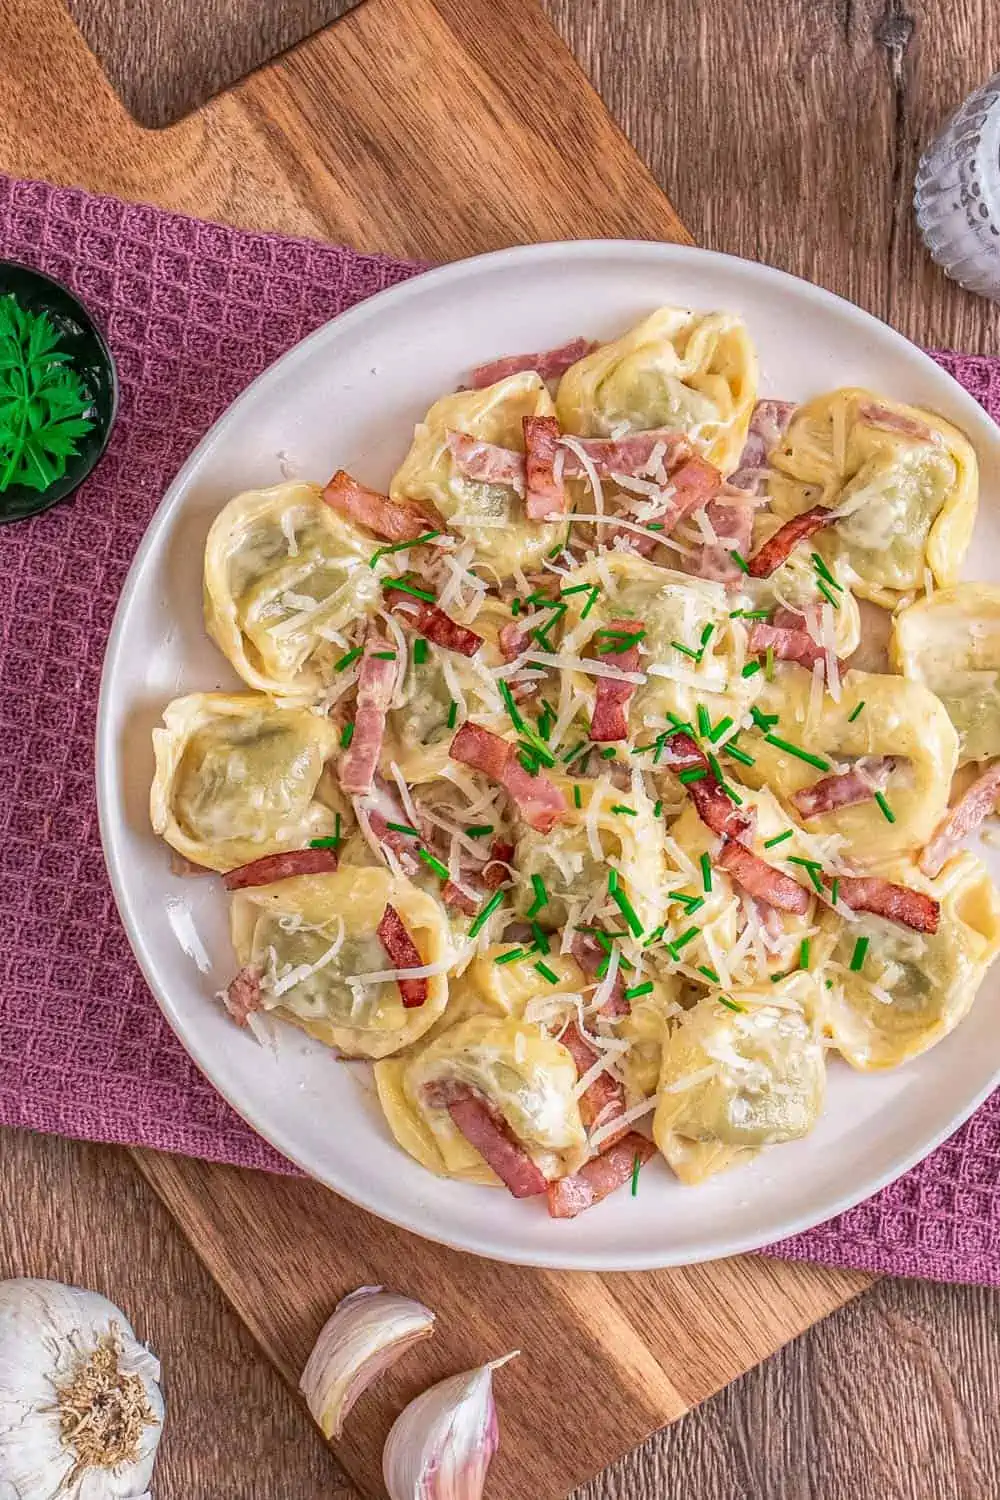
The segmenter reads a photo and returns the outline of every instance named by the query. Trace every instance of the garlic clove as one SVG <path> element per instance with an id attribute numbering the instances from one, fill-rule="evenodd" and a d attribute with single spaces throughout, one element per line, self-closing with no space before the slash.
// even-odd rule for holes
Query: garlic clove
<path id="1" fill-rule="evenodd" d="M 343 1298 L 323 1327 L 301 1377 L 300 1388 L 312 1416 L 328 1439 L 340 1438 L 346 1416 L 362 1393 L 377 1376 L 392 1365 L 409 1347 L 432 1332 L 436 1315 L 421 1303 L 379 1287 L 362 1287 Z"/>
<path id="2" fill-rule="evenodd" d="M 389 1433 L 383 1453 L 383 1475 L 390 1500 L 481 1500 L 489 1466 L 499 1445 L 499 1430 L 492 1388 L 492 1372 L 519 1354 L 515 1351 L 501 1359 L 445 1379 L 415 1398 L 400 1414 Z"/>

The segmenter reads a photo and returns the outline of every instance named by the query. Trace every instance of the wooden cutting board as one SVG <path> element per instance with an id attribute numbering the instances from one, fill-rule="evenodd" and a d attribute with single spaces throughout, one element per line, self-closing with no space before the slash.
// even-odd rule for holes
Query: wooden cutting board
<path id="1" fill-rule="evenodd" d="M 409 256 L 444 260 L 520 241 L 591 236 L 688 239 L 670 205 L 613 123 L 532 0 L 374 0 L 173 128 L 150 135 L 128 118 L 57 0 L 6 0 L 0 19 L 0 169 L 139 198 L 244 225 L 315 235 Z M 425 1243 L 371 1218 L 314 1184 L 136 1151 L 136 1160 L 267 1354 L 293 1383 L 333 1302 L 358 1283 L 384 1282 L 416 1294 L 439 1311 L 438 1333 L 358 1405 L 337 1455 L 365 1497 L 382 1495 L 378 1457 L 392 1415 L 427 1380 L 520 1347 L 524 1355 L 497 1376 L 504 1441 L 491 1477 L 490 1493 L 505 1500 L 555 1500 L 664 1423 L 668 1423 L 870 1283 L 869 1276 L 752 1258 L 668 1272 L 607 1276 L 514 1270 Z M 38 109 L 39 98 L 59 98 L 59 112 Z"/>

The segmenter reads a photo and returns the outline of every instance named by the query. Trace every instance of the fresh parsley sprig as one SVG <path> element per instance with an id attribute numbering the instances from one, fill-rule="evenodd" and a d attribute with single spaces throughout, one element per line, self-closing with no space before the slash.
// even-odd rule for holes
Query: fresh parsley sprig
<path id="1" fill-rule="evenodd" d="M 70 367 L 71 355 L 59 346 L 61 336 L 45 312 L 33 313 L 21 307 L 12 294 L 0 297 L 0 493 L 17 484 L 42 492 L 66 474 L 68 460 L 77 454 L 76 440 L 91 430 L 93 423 L 88 414 L 93 404 L 78 373 Z"/>

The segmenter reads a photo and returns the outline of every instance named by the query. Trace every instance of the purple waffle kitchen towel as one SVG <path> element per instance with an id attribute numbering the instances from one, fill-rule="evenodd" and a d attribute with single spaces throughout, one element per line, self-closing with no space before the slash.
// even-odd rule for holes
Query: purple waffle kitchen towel
<path id="1" fill-rule="evenodd" d="M 109 337 L 121 380 L 120 414 L 106 458 L 74 500 L 0 534 L 0 1124 L 150 1147 L 275 1171 L 295 1170 L 234 1114 L 189 1060 L 142 981 L 118 918 L 104 869 L 94 796 L 93 747 L 99 679 L 107 635 L 129 565 L 160 497 L 193 446 L 250 380 L 303 336 L 347 307 L 417 271 L 415 266 L 300 239 L 245 232 L 144 206 L 0 176 L 0 256 L 28 263 L 67 283 L 82 297 Z M 774 1248 L 774 1254 L 881 1272 L 1000 1285 L 1000 1092 L 949 1141 L 899 1182 L 833 1221 Z M 1000 359 L 935 355 L 994 417 L 1000 417 Z"/>

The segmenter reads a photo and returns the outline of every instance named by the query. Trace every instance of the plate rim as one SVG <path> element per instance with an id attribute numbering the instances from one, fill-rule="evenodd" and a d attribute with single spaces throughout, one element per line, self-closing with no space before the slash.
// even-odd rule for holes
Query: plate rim
<path id="1" fill-rule="evenodd" d="M 705 1263 L 774 1246 L 831 1220 L 900 1179 L 959 1129 L 1000 1083 L 1000 1066 L 942 1127 L 857 1191 L 850 1188 L 826 1205 L 820 1217 L 810 1210 L 785 1222 L 777 1238 L 761 1238 L 760 1232 L 732 1233 L 723 1242 L 696 1252 L 666 1248 L 639 1255 L 567 1246 L 567 1256 L 524 1249 L 514 1255 L 470 1234 L 451 1239 L 444 1228 L 431 1232 L 417 1209 L 410 1213 L 386 1210 L 358 1189 L 333 1180 L 336 1174 L 308 1163 L 279 1127 L 262 1128 L 250 1107 L 241 1103 L 215 1076 L 210 1049 L 188 1037 L 166 998 L 168 987 L 159 980 L 130 903 L 116 843 L 115 825 L 126 822 L 112 771 L 118 764 L 112 737 L 109 701 L 125 638 L 125 621 L 145 565 L 188 485 L 236 415 L 280 369 L 287 370 L 337 330 L 365 320 L 375 305 L 382 311 L 442 282 L 460 284 L 466 277 L 520 261 L 542 264 L 559 257 L 585 261 L 596 254 L 625 261 L 638 253 L 669 262 L 709 262 L 747 268 L 750 274 L 778 286 L 785 284 L 864 328 L 872 325 L 951 383 L 955 402 L 1000 457 L 1000 427 L 974 397 L 921 347 L 877 316 L 845 298 L 806 279 L 758 261 L 700 247 L 653 240 L 595 238 L 512 246 L 452 261 L 415 274 L 377 292 L 319 325 L 262 370 L 215 420 L 174 475 L 150 519 L 122 587 L 106 645 L 99 688 L 94 744 L 97 811 L 102 851 L 118 913 L 136 961 L 162 1015 L 195 1065 L 249 1128 L 309 1177 L 369 1214 L 431 1242 L 505 1264 L 560 1271 L 631 1272 Z"/>

